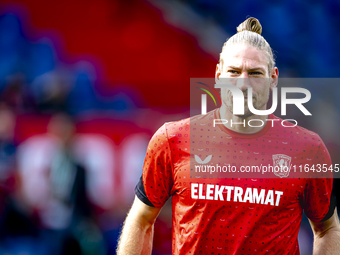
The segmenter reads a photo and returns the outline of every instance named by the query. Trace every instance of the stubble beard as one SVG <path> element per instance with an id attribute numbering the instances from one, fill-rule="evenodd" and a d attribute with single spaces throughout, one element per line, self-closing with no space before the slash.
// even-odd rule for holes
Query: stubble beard
<path id="1" fill-rule="evenodd" d="M 228 111 L 234 115 L 243 119 L 245 119 L 249 117 L 255 115 L 249 110 L 248 103 L 248 98 L 244 103 L 244 114 L 233 114 L 233 98 L 231 93 L 229 92 L 227 96 L 227 100 L 222 101 L 224 102 L 224 103 L 227 107 Z M 268 97 L 265 103 L 261 105 L 259 105 L 258 98 L 255 96 L 252 97 L 253 102 L 252 102 L 255 109 L 260 109 L 265 105 L 267 105 L 269 98 L 269 94 Z M 247 92 L 245 93 L 244 94 L 244 99 L 247 95 Z"/>

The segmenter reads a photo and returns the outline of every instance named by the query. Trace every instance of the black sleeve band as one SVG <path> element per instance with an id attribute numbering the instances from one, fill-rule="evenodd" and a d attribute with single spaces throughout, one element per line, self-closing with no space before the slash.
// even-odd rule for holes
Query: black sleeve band
<path id="1" fill-rule="evenodd" d="M 147 196 L 145 192 L 143 181 L 143 179 L 141 175 L 140 179 L 135 188 L 135 193 L 138 198 L 144 203 L 149 206 L 154 207 L 155 207 L 150 201 Z"/>
<path id="2" fill-rule="evenodd" d="M 330 199 L 329 211 L 328 212 L 325 216 L 321 221 L 322 222 L 327 220 L 331 217 L 333 216 L 336 205 L 336 199 L 334 195 L 334 192 L 332 192 Z"/>

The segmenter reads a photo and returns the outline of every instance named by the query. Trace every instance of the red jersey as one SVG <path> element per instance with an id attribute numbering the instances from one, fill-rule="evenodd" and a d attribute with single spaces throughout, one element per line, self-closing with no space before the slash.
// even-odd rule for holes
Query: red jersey
<path id="1" fill-rule="evenodd" d="M 300 178 L 303 174 L 299 173 L 301 165 L 309 164 L 309 167 L 326 164 L 330 167 L 331 161 L 328 151 L 318 135 L 299 126 L 285 127 L 279 124 L 280 119 L 272 115 L 269 117 L 278 121 L 269 121 L 259 132 L 251 134 L 236 133 L 222 125 L 213 125 L 213 119 L 219 119 L 219 108 L 205 115 L 201 115 L 180 121 L 164 124 L 153 136 L 148 147 L 141 180 L 136 187 L 136 194 L 140 200 L 151 206 L 162 207 L 169 197 L 172 196 L 173 229 L 172 238 L 172 250 L 175 255 L 194 254 L 299 254 L 298 233 L 303 212 L 304 211 L 308 218 L 316 222 L 328 219 L 334 210 L 332 203 L 332 178 L 326 174 L 321 178 Z M 253 174 L 248 178 L 246 173 L 238 176 L 229 169 L 239 172 L 246 166 L 259 168 L 265 166 L 268 172 Z M 280 168 L 277 172 L 269 172 L 270 166 Z M 280 171 L 287 166 L 290 171 Z"/>

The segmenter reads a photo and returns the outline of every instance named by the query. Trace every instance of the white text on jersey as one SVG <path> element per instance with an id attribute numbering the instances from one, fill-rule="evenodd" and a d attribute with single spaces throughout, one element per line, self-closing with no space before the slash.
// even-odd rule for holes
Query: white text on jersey
<path id="1" fill-rule="evenodd" d="M 284 192 L 271 190 L 252 188 L 249 187 L 244 189 L 244 188 L 236 186 L 228 186 L 211 184 L 207 184 L 191 183 L 191 198 L 194 199 L 213 200 L 238 202 L 260 204 L 276 206 L 279 206 L 280 199 Z"/>

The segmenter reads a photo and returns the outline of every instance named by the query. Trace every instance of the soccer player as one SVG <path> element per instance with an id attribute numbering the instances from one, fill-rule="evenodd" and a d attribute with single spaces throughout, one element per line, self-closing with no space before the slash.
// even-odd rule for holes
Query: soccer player
<path id="1" fill-rule="evenodd" d="M 164 124 L 153 136 L 148 146 L 141 179 L 136 188 L 136 197 L 124 225 L 117 251 L 117 255 L 151 254 L 153 235 L 153 224 L 162 207 L 169 197 L 172 196 L 173 227 L 172 239 L 172 252 L 177 255 L 196 254 L 299 254 L 298 233 L 303 211 L 309 219 L 314 235 L 314 254 L 340 254 L 340 231 L 339 222 L 332 193 L 332 178 L 327 173 L 321 178 L 298 178 L 305 175 L 281 170 L 290 166 L 299 166 L 307 164 L 310 166 L 331 165 L 330 156 L 324 144 L 318 135 L 299 126 L 287 127 L 280 125 L 281 119 L 273 115 L 254 115 L 248 107 L 247 101 L 251 99 L 255 110 L 266 110 L 270 92 L 278 85 L 278 70 L 275 65 L 271 48 L 261 35 L 262 27 L 256 18 L 249 18 L 237 27 L 238 32 L 224 44 L 216 70 L 215 78 L 217 83 L 222 83 L 225 77 L 245 95 L 244 114 L 233 114 L 233 103 L 231 91 L 225 88 L 221 88 L 222 106 L 206 114 L 175 122 Z M 228 172 L 211 178 L 204 167 L 216 165 L 221 167 L 226 165 L 235 167 L 239 171 L 243 165 L 259 167 L 266 164 L 278 167 L 281 171 L 269 172 L 263 176 L 236 178 L 229 178 Z M 262 120 L 266 125 L 256 127 L 247 123 L 253 119 Z M 213 119 L 224 119 L 230 121 L 217 125 L 213 125 Z M 252 88 L 252 99 L 247 97 L 248 88 Z"/>

